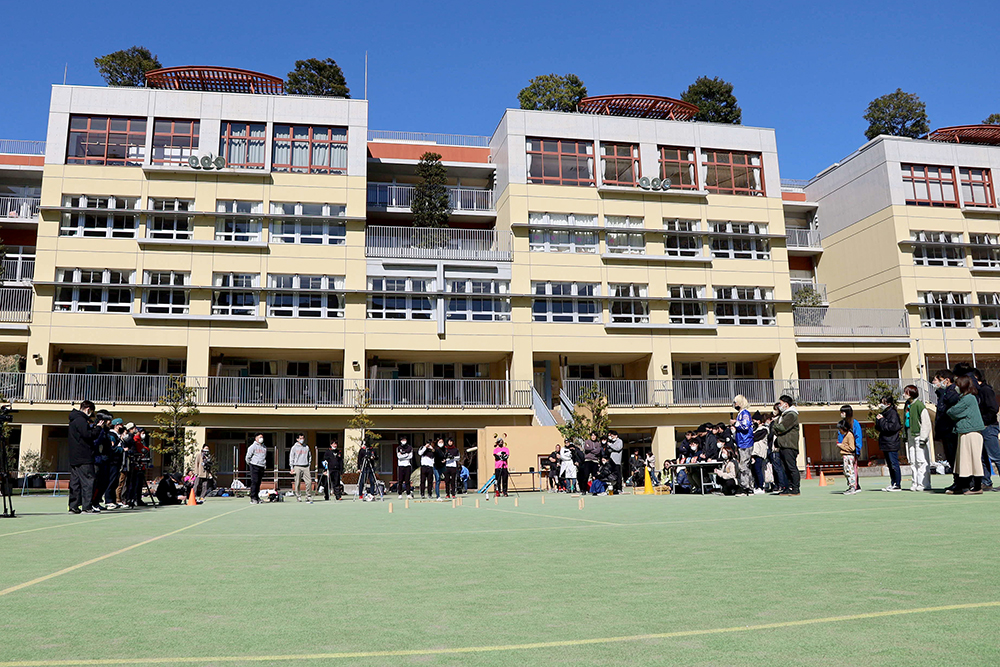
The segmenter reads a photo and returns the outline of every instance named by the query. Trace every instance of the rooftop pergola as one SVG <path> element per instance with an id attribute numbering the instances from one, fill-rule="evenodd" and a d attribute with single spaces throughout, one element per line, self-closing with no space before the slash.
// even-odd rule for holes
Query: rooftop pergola
<path id="1" fill-rule="evenodd" d="M 1000 125 L 968 125 L 966 126 L 955 126 L 937 129 L 929 133 L 925 138 L 934 141 L 986 145 L 1000 145 Z"/>
<path id="2" fill-rule="evenodd" d="M 583 113 L 638 118 L 685 121 L 693 119 L 698 110 L 698 106 L 683 101 L 667 97 L 646 95 L 606 95 L 583 98 L 578 105 L 578 111 Z"/>
<path id="3" fill-rule="evenodd" d="M 278 77 L 242 69 L 222 67 L 192 66 L 183 66 L 157 69 L 146 72 L 147 82 L 150 88 L 215 92 L 229 92 L 259 94 L 284 95 L 284 80 Z"/>

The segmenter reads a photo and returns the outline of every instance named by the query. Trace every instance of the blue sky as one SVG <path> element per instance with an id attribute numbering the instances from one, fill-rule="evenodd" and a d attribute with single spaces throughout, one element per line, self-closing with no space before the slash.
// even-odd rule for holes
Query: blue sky
<path id="1" fill-rule="evenodd" d="M 387 2 L 187 2 L 6 2 L 3 47 L 4 96 L 0 106 L 0 138 L 44 139 L 50 84 L 61 82 L 66 64 L 70 84 L 104 85 L 93 65 L 94 57 L 139 43 L 151 49 L 165 66 L 203 64 L 234 66 L 285 76 L 297 59 L 333 57 L 343 68 L 354 98 L 364 96 L 364 51 L 369 51 L 369 123 L 371 128 L 489 135 L 506 107 L 517 106 L 516 93 L 536 74 L 572 72 L 583 78 L 591 94 L 640 93 L 676 96 L 699 75 L 719 76 L 735 84 L 745 124 L 776 128 L 782 177 L 806 179 L 864 143 L 864 111 L 869 100 L 900 87 L 926 101 L 931 127 L 976 123 L 1000 109 L 996 72 L 1000 61 L 996 2 L 964 3 L 959 10 L 941 2 L 593 2 Z"/>

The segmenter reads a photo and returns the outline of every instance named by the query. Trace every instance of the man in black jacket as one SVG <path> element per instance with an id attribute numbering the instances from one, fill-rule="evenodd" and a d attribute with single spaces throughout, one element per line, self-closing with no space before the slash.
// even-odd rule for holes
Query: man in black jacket
<path id="1" fill-rule="evenodd" d="M 1000 473 L 1000 442 L 998 438 L 1000 434 L 1000 423 L 998 423 L 998 414 L 1000 410 L 995 391 L 992 386 L 986 383 L 980 369 L 973 369 L 972 373 L 978 384 L 978 392 L 977 397 L 985 429 L 982 433 L 984 442 L 982 458 L 984 470 L 983 490 L 1000 490 L 1000 487 L 993 486 L 991 465 L 996 465 L 998 473 Z"/>
<path id="2" fill-rule="evenodd" d="M 900 434 L 902 427 L 893 396 L 886 394 L 880 401 L 882 412 L 877 415 L 874 426 L 878 434 L 879 449 L 885 454 L 890 478 L 890 484 L 882 490 L 890 492 L 900 491 L 901 474 L 899 464 Z"/>
<path id="3" fill-rule="evenodd" d="M 88 400 L 84 400 L 78 409 L 72 410 L 69 415 L 68 444 L 70 469 L 69 512 L 74 514 L 87 513 L 97 513 L 101 511 L 93 506 L 94 484 L 96 474 L 94 444 L 97 437 L 102 433 L 104 424 L 102 420 L 92 425 L 89 420 L 96 410 L 94 404 Z"/>
<path id="4" fill-rule="evenodd" d="M 330 444 L 330 449 L 325 453 L 323 463 L 325 469 L 322 474 L 325 478 L 323 485 L 325 500 L 329 500 L 331 488 L 337 501 L 341 500 L 342 490 L 341 477 L 343 469 L 343 456 L 339 449 L 337 440 L 333 439 Z"/>
<path id="5" fill-rule="evenodd" d="M 942 443 L 946 459 L 953 472 L 955 465 L 958 437 L 954 431 L 955 424 L 947 414 L 947 410 L 958 402 L 960 396 L 954 383 L 955 375 L 949 370 L 945 369 L 937 372 L 934 377 L 933 384 L 936 394 L 935 434 Z"/>

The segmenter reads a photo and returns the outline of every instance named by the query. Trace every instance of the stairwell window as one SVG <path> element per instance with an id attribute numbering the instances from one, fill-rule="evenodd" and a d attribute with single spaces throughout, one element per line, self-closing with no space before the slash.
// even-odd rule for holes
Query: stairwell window
<path id="1" fill-rule="evenodd" d="M 263 206 L 262 202 L 238 201 L 217 201 L 217 213 L 230 214 L 225 217 L 216 217 L 216 225 L 215 240 L 240 243 L 253 242 L 260 242 L 261 238 Z"/>
<path id="2" fill-rule="evenodd" d="M 134 272 L 127 270 L 66 268 L 57 270 L 57 283 L 53 311 L 61 312 L 131 313 L 132 308 L 132 287 Z"/>
<path id="3" fill-rule="evenodd" d="M 721 325 L 775 325 L 775 318 L 773 302 L 773 292 L 772 288 L 752 287 L 715 287 L 715 304 L 716 324 Z"/>
<path id="4" fill-rule="evenodd" d="M 664 250 L 666 255 L 672 257 L 699 257 L 703 255 L 703 233 L 701 229 L 701 222 L 696 220 L 664 219 Z"/>
<path id="5" fill-rule="evenodd" d="M 913 243 L 913 260 L 915 265 L 924 266 L 942 266 L 961 267 L 965 266 L 965 251 L 961 233 L 926 231 L 911 231 L 911 239 Z"/>
<path id="6" fill-rule="evenodd" d="M 669 318 L 670 324 L 683 325 L 703 325 L 707 323 L 707 304 L 703 301 L 705 297 L 705 286 L 691 286 L 675 285 L 669 287 L 668 292 L 670 298 L 669 307 Z"/>
<path id="7" fill-rule="evenodd" d="M 257 316 L 258 312 L 259 288 L 259 274 L 237 273 L 215 273 L 213 277 L 213 304 L 212 311 L 213 315 L 249 317 Z"/>
<path id="8" fill-rule="evenodd" d="M 425 293 L 436 291 L 435 281 L 430 279 L 414 278 L 369 278 L 369 289 L 376 293 L 369 294 L 367 307 L 368 319 L 431 320 L 435 319 L 436 297 Z"/>
<path id="9" fill-rule="evenodd" d="M 992 208 L 996 206 L 991 177 L 991 170 L 987 168 L 968 168 L 964 167 L 959 169 L 960 175 L 960 182 L 964 205 L 968 207 L 985 207 Z"/>
<path id="10" fill-rule="evenodd" d="M 190 273 L 184 272 L 162 271 L 146 271 L 143 286 L 143 312 L 151 314 L 187 314 L 189 310 L 189 297 Z"/>
<path id="11" fill-rule="evenodd" d="M 509 294 L 509 282 L 494 280 L 452 279 L 447 281 L 447 319 L 465 321 L 510 321 L 510 298 L 503 296 Z"/>
<path id="12" fill-rule="evenodd" d="M 268 317 L 335 318 L 343 318 L 345 312 L 344 277 L 338 276 L 270 274 L 268 278 L 270 291 L 267 301 Z"/>
<path id="13" fill-rule="evenodd" d="M 628 324 L 641 324 L 649 322 L 649 302 L 645 300 L 648 296 L 647 285 L 631 284 L 613 284 L 609 285 L 610 302 L 609 306 L 611 323 Z"/>
<path id="14" fill-rule="evenodd" d="M 905 202 L 908 205 L 942 207 L 958 207 L 958 194 L 953 167 L 943 166 L 902 164 L 902 178 L 906 195 Z"/>
<path id="15" fill-rule="evenodd" d="M 526 143 L 527 171 L 527 183 L 540 184 L 584 186 L 595 186 L 594 173 L 594 142 L 560 139 L 527 138 Z"/>
<path id="16" fill-rule="evenodd" d="M 602 183 L 606 185 L 627 186 L 636 186 L 639 172 L 639 150 L 637 145 L 633 144 L 611 143 L 601 142 Z"/>
<path id="17" fill-rule="evenodd" d="M 732 259 L 748 259 L 763 260 L 770 259 L 770 247 L 769 240 L 766 236 L 768 228 L 766 224 L 734 222 L 716 222 L 710 221 L 711 247 L 713 256 L 717 258 Z"/>
<path id="18" fill-rule="evenodd" d="M 138 197 L 99 196 L 82 195 L 65 197 L 63 206 L 79 210 L 63 213 L 59 235 L 96 238 L 136 238 L 139 222 Z"/>
<path id="19" fill-rule="evenodd" d="M 601 323 L 602 308 L 600 298 L 600 285 L 595 283 L 553 282 L 534 282 L 532 286 L 532 292 L 535 296 L 532 302 L 533 321 L 540 322 L 567 323 Z"/>
<path id="20" fill-rule="evenodd" d="M 971 328 L 973 324 L 973 315 L 971 305 L 970 293 L 956 292 L 919 292 L 918 297 L 919 302 L 928 305 L 920 307 L 921 323 L 922 327 L 943 328 Z"/>
<path id="21" fill-rule="evenodd" d="M 146 216 L 146 238 L 157 239 L 188 240 L 192 238 L 193 230 L 193 217 L 187 213 L 195 208 L 192 200 L 167 199 L 151 199 L 149 203 L 150 212 Z"/>

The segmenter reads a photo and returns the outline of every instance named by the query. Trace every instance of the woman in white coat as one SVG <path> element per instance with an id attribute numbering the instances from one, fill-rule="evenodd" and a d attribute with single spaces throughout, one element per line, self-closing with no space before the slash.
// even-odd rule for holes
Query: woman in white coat
<path id="1" fill-rule="evenodd" d="M 578 470 L 573 459 L 573 452 L 569 447 L 570 441 L 565 441 L 561 448 L 559 453 L 560 467 L 560 474 L 564 481 L 564 487 L 568 493 L 576 493 Z"/>

